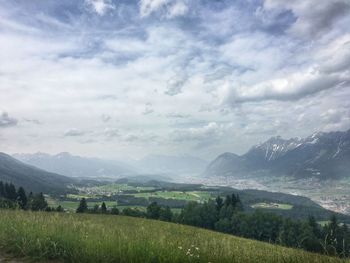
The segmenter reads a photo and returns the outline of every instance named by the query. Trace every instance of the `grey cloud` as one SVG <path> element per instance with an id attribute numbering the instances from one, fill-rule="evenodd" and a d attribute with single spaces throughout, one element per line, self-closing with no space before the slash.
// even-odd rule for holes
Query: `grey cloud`
<path id="1" fill-rule="evenodd" d="M 170 96 L 174 96 L 181 93 L 182 91 L 183 86 L 186 82 L 187 80 L 187 76 L 179 74 L 174 77 L 173 77 L 167 81 L 167 88 L 165 92 L 165 94 Z"/>
<path id="2" fill-rule="evenodd" d="M 109 122 L 111 120 L 111 116 L 107 115 L 108 114 L 103 114 L 101 117 L 102 121 L 105 122 Z"/>
<path id="3" fill-rule="evenodd" d="M 314 58 L 316 62 L 308 67 L 299 69 L 287 74 L 283 77 L 267 80 L 254 85 L 225 84 L 224 104 L 232 105 L 248 102 L 257 102 L 269 100 L 290 101 L 294 101 L 323 91 L 337 88 L 348 87 L 350 84 L 350 71 L 348 66 L 350 65 L 350 38 L 345 36 L 343 39 L 336 40 L 323 49 L 318 51 L 319 55 Z"/>
<path id="4" fill-rule="evenodd" d="M 101 95 L 96 97 L 97 100 L 118 100 L 118 97 L 114 95 L 107 94 L 105 95 Z"/>
<path id="5" fill-rule="evenodd" d="M 327 62 L 327 64 L 321 66 L 320 69 L 321 72 L 328 74 L 345 71 L 350 71 L 350 37 L 348 41 L 347 41 L 337 48 L 336 52 L 331 56 Z"/>
<path id="6" fill-rule="evenodd" d="M 153 107 L 152 109 L 152 104 L 150 103 L 146 103 L 145 106 L 145 108 L 143 112 L 143 115 L 148 115 L 154 112 Z"/>
<path id="7" fill-rule="evenodd" d="M 0 128 L 4 128 L 8 127 L 15 126 L 18 124 L 18 120 L 12 117 L 11 118 L 7 112 L 2 112 L 0 115 Z"/>
<path id="8" fill-rule="evenodd" d="M 241 87 L 238 89 L 233 88 L 230 90 L 226 100 L 230 105 L 235 105 L 236 103 L 255 102 L 263 101 L 268 100 L 272 100 L 289 101 L 298 100 L 307 96 L 329 89 L 342 86 L 350 84 L 350 79 L 341 79 L 336 76 L 329 76 L 319 76 L 315 78 L 311 79 L 307 79 L 298 83 L 288 83 L 287 88 L 282 89 L 276 84 L 270 82 L 257 85 L 253 87 L 251 92 L 245 92 L 244 89 L 249 90 L 249 87 Z"/>
<path id="9" fill-rule="evenodd" d="M 115 128 L 105 128 L 103 132 L 104 136 L 108 137 L 107 138 L 107 139 L 111 139 L 116 137 L 120 137 L 121 135 L 119 129 Z"/>
<path id="10" fill-rule="evenodd" d="M 64 137 L 77 137 L 82 136 L 86 134 L 86 132 L 80 130 L 75 128 L 73 128 L 66 130 L 64 133 Z"/>
<path id="11" fill-rule="evenodd" d="M 317 3 L 312 0 L 304 0 L 286 1 L 288 2 L 277 0 L 265 0 L 264 7 L 268 9 L 273 9 L 277 8 L 283 10 L 291 10 L 296 17 L 297 18 L 294 24 L 290 27 L 289 32 L 304 37 L 317 36 L 332 28 L 333 24 L 346 15 L 350 13 L 350 2 L 347 0 L 337 0 L 317 1 Z"/>
<path id="12" fill-rule="evenodd" d="M 35 125 L 40 125 L 43 123 L 41 121 L 34 119 L 23 119 L 23 121 L 30 123 L 37 124 Z"/>
<path id="13" fill-rule="evenodd" d="M 190 117 L 190 115 L 186 114 L 182 114 L 177 112 L 174 112 L 166 114 L 166 117 L 169 118 L 181 119 L 185 119 Z"/>

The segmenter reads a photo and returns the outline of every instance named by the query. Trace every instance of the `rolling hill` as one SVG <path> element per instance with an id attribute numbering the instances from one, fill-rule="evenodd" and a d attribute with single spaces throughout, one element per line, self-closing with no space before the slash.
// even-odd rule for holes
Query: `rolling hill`
<path id="1" fill-rule="evenodd" d="M 205 172 L 206 176 L 233 176 L 240 177 L 248 175 L 252 175 L 259 176 L 260 174 L 281 175 L 293 176 L 297 178 L 304 178 L 315 177 L 322 180 L 327 179 L 338 179 L 350 176 L 350 130 L 343 132 L 331 132 L 327 133 L 319 132 L 305 138 L 293 138 L 286 140 L 278 136 L 270 138 L 269 140 L 254 146 L 246 153 L 240 156 L 233 153 L 225 153 L 219 156 L 209 164 Z"/>
<path id="2" fill-rule="evenodd" d="M 67 185 L 68 185 L 74 182 L 74 180 L 70 178 L 57 174 L 48 172 L 29 165 L 23 163 L 8 155 L 4 153 L 0 153 L 0 181 L 6 182 L 10 182 L 17 186 L 17 187 L 22 186 L 28 191 L 50 193 L 63 193 L 67 191 Z"/>

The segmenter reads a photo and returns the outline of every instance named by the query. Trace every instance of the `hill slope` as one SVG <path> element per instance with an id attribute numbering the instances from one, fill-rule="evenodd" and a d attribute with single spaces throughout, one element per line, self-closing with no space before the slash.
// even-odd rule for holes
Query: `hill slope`
<path id="1" fill-rule="evenodd" d="M 264 173 L 276 175 L 286 175 L 301 178 L 316 177 L 320 179 L 336 179 L 350 176 L 350 130 L 344 132 L 316 133 L 303 139 L 299 138 L 293 138 L 286 140 L 278 136 L 271 138 L 265 142 L 254 146 L 245 154 L 241 156 L 236 155 L 232 153 L 225 153 L 217 157 L 214 161 L 210 163 L 206 170 L 206 175 L 213 176 L 217 175 L 228 176 L 240 176 L 248 174 L 253 175 L 258 175 Z"/>
<path id="2" fill-rule="evenodd" d="M 12 183 L 18 187 L 20 186 L 24 187 L 27 191 L 51 193 L 56 192 L 54 193 L 64 192 L 67 190 L 66 186 L 74 181 L 67 177 L 60 175 L 48 172 L 37 168 L 23 163 L 4 153 L 0 153 L 0 181 L 8 182 Z"/>
<path id="3" fill-rule="evenodd" d="M 259 263 L 267 262 L 271 263 L 278 262 L 340 263 L 345 261 L 335 258 L 331 258 L 294 249 L 291 249 L 205 230 L 192 227 L 157 221 L 119 216 L 80 215 L 76 214 L 35 213 L 19 211 L 0 211 L 0 243 L 2 247 L 17 255 L 34 257 L 38 259 L 60 259 L 66 262 L 132 262 L 136 263 L 171 262 L 179 263 L 188 262 L 209 262 L 232 263 L 236 262 Z"/>

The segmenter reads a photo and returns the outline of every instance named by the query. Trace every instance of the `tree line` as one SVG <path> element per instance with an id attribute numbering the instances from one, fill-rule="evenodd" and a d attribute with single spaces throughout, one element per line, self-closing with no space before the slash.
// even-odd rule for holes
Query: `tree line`
<path id="1" fill-rule="evenodd" d="M 0 208 L 16 208 L 25 210 L 40 211 L 54 211 L 61 212 L 64 210 L 60 205 L 56 208 L 49 207 L 47 202 L 44 197 L 43 193 L 37 193 L 35 194 L 31 192 L 27 195 L 23 187 L 16 188 L 12 183 L 8 183 L 0 181 Z"/>
<path id="2" fill-rule="evenodd" d="M 88 209 L 86 199 L 82 199 L 77 210 L 78 214 L 86 212 L 92 213 L 119 214 L 136 217 L 140 217 L 171 222 L 195 226 L 256 240 L 282 245 L 288 247 L 298 248 L 313 252 L 342 257 L 350 257 L 350 232 L 346 224 L 340 224 L 335 215 L 332 215 L 328 223 L 321 226 L 311 214 L 307 220 L 295 220 L 259 210 L 252 212 L 245 212 L 241 201 L 238 195 L 232 194 L 223 198 L 219 196 L 214 200 L 210 200 L 204 203 L 190 202 L 185 205 L 180 213 L 173 213 L 168 206 L 161 206 L 154 202 L 147 206 L 146 212 L 133 208 L 125 208 L 121 212 L 115 207 L 109 211 L 106 207 L 105 203 L 92 209 Z"/>

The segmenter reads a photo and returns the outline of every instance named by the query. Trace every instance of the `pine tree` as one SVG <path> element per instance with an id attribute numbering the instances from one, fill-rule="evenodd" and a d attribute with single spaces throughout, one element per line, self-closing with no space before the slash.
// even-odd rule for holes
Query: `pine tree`
<path id="1" fill-rule="evenodd" d="M 223 199 L 219 196 L 218 196 L 215 201 L 216 203 L 216 210 L 219 212 L 223 206 L 224 204 L 223 203 Z"/>
<path id="2" fill-rule="evenodd" d="M 6 183 L 5 186 L 5 198 L 6 198 L 12 201 L 16 201 L 17 195 L 17 193 L 15 187 L 12 183 L 10 184 Z"/>
<path id="3" fill-rule="evenodd" d="M 3 197 L 5 197 L 5 190 L 4 185 L 2 181 L 0 181 L 0 198 Z"/>
<path id="4" fill-rule="evenodd" d="M 173 216 L 173 214 L 169 206 L 164 207 L 166 208 L 161 208 L 159 214 L 159 219 L 165 221 L 171 221 L 171 220 Z"/>
<path id="5" fill-rule="evenodd" d="M 56 208 L 56 212 L 64 212 L 64 210 L 62 206 L 60 205 Z"/>
<path id="6" fill-rule="evenodd" d="M 95 214 L 99 213 L 99 205 L 97 204 L 95 204 L 91 212 L 93 213 L 97 213 Z"/>
<path id="7" fill-rule="evenodd" d="M 45 211 L 48 206 L 48 205 L 44 197 L 43 193 L 39 193 L 39 194 L 34 195 L 31 202 L 31 209 L 34 211 Z"/>
<path id="8" fill-rule="evenodd" d="M 87 203 L 85 198 L 82 198 L 78 207 L 76 211 L 78 213 L 83 213 L 87 211 L 88 209 Z"/>
<path id="9" fill-rule="evenodd" d="M 147 208 L 147 213 L 146 213 L 148 218 L 155 219 L 159 219 L 161 207 L 156 203 L 158 202 L 152 202 Z"/>
<path id="10" fill-rule="evenodd" d="M 107 208 L 105 202 L 103 202 L 101 206 L 101 211 L 103 214 L 107 213 Z"/>
<path id="11" fill-rule="evenodd" d="M 236 210 L 239 211 L 243 211 L 244 210 L 243 205 L 238 194 L 237 193 L 236 200 Z"/>
<path id="12" fill-rule="evenodd" d="M 21 208 L 21 209 L 25 209 L 27 208 L 27 204 L 28 200 L 24 189 L 22 188 L 24 187 L 19 187 L 17 194 L 17 199 L 18 203 Z"/>

